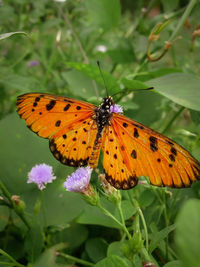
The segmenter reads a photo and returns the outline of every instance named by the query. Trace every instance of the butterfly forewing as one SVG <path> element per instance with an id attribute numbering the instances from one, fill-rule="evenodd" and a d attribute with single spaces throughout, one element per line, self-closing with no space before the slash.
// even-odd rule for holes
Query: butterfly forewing
<path id="1" fill-rule="evenodd" d="M 105 133 L 103 146 L 104 156 L 103 166 L 107 175 L 107 179 L 117 188 L 127 189 L 133 187 L 136 183 L 133 182 L 140 176 L 148 176 L 151 183 L 157 186 L 184 187 L 190 186 L 192 182 L 200 178 L 200 165 L 186 150 L 168 138 L 142 125 L 119 114 L 114 113 L 109 128 Z M 107 162 L 113 162 L 110 164 Z"/>
<path id="2" fill-rule="evenodd" d="M 17 107 L 19 115 L 26 121 L 27 125 L 30 129 L 41 137 L 50 139 L 50 149 L 54 156 L 64 164 L 74 166 L 81 166 L 87 164 L 94 142 L 97 132 L 96 122 L 92 118 L 95 106 L 85 102 L 63 97 L 50 95 L 48 94 L 33 93 L 31 94 L 26 94 L 18 97 Z"/>

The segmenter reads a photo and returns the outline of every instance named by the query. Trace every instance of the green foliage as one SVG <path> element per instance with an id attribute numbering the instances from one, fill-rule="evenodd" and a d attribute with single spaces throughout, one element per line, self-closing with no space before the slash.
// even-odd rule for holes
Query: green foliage
<path id="1" fill-rule="evenodd" d="M 176 232 L 175 239 L 180 257 L 181 258 L 184 265 L 185 266 L 189 266 L 193 267 L 198 266 L 200 265 L 200 258 L 199 249 L 198 249 L 200 245 L 200 216 L 199 212 L 200 206 L 200 200 L 195 199 L 191 199 L 183 206 L 180 212 L 177 217 L 176 224 L 177 222 L 177 227 Z"/>
<path id="2" fill-rule="evenodd" d="M 190 188 L 177 190 L 173 189 L 155 188 L 147 184 L 140 184 L 129 192 L 125 191 L 111 195 L 103 192 L 96 173 L 92 173 L 92 184 L 96 194 L 90 195 L 87 202 L 79 193 L 66 192 L 63 186 L 66 177 L 73 172 L 72 168 L 62 165 L 53 157 L 48 148 L 48 141 L 38 137 L 26 128 L 24 121 L 20 120 L 16 112 L 16 99 L 18 95 L 30 92 L 45 92 L 80 99 L 99 105 L 101 98 L 106 96 L 105 85 L 96 62 L 100 61 L 103 75 L 109 95 L 113 96 L 115 102 L 123 106 L 125 115 L 158 131 L 165 133 L 183 146 L 199 160 L 200 156 L 200 77 L 200 52 L 200 37 L 193 34 L 199 23 L 200 4 L 197 0 L 183 1 L 173 0 L 167 1 L 97 0 L 89 1 L 69 0 L 64 2 L 43 0 L 30 1 L 19 0 L 15 1 L 0 1 L 0 163 L 0 266 L 31 266 L 35 267 L 84 266 L 98 266 L 141 267 L 151 262 L 158 266 L 174 267 L 187 266 L 199 266 L 200 186 L 198 182 Z M 52 184 L 48 184 L 41 193 L 35 184 L 27 184 L 27 176 L 32 167 L 42 162 L 51 165 L 57 178 Z M 158 59 L 162 53 L 166 41 L 173 42 L 170 50 Z M 149 35 L 155 30 L 157 40 L 153 40 L 149 49 Z M 158 61 L 149 61 L 147 57 L 147 46 L 151 56 Z M 102 158 L 100 157 L 99 170 L 102 174 Z M 153 90 L 139 90 L 154 86 Z"/>

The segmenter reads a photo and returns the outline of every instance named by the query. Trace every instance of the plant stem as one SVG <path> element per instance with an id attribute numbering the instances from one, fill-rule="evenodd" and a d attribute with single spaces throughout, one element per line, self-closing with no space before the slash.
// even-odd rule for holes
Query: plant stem
<path id="1" fill-rule="evenodd" d="M 137 209 L 138 213 L 140 215 L 143 225 L 145 234 L 145 238 L 146 242 L 145 245 L 147 252 L 149 248 L 148 244 L 149 242 L 149 241 L 147 228 L 145 219 L 142 211 L 139 205 L 139 204 L 136 199 L 132 198 L 131 199 L 133 200 L 131 200 L 133 204 Z"/>
<path id="2" fill-rule="evenodd" d="M 180 108 L 172 118 L 166 126 L 162 132 L 164 134 L 167 132 L 172 125 L 173 123 L 179 116 L 183 111 L 185 108 L 186 107 L 180 107 Z"/>
<path id="3" fill-rule="evenodd" d="M 20 212 L 16 207 L 16 205 L 13 200 L 12 201 L 11 195 L 3 183 L 0 180 L 0 188 L 2 191 L 4 195 L 8 200 L 10 204 L 11 207 L 15 212 L 21 219 L 27 227 L 29 230 L 31 227 L 25 216 L 25 213 L 24 212 Z"/>
<path id="4" fill-rule="evenodd" d="M 19 263 L 16 261 L 15 260 L 15 259 L 11 257 L 11 256 L 1 249 L 0 250 L 0 254 L 1 254 L 8 258 L 10 261 L 14 263 L 14 266 L 20 267 L 24 267 L 26 266 Z"/>
<path id="5" fill-rule="evenodd" d="M 76 262 L 77 263 L 84 264 L 82 265 L 89 266 L 94 266 L 94 264 L 90 262 L 83 260 L 67 254 L 61 252 L 57 252 L 57 255 L 61 256 L 65 258 Z"/>
<path id="6" fill-rule="evenodd" d="M 170 226 L 169 225 L 169 222 L 167 214 L 166 201 L 166 195 L 164 194 L 166 194 L 164 190 L 163 196 L 164 210 L 164 215 L 166 227 Z M 168 236 L 167 234 L 166 241 L 166 261 L 168 261 Z"/>
<path id="7" fill-rule="evenodd" d="M 131 239 L 131 236 L 127 229 L 125 225 L 125 222 L 124 224 L 122 223 L 117 219 L 106 209 L 105 209 L 99 202 L 97 206 L 103 211 L 103 213 L 109 217 L 113 220 L 119 225 L 120 225 L 120 226 L 124 231 L 129 239 Z"/>
<path id="8" fill-rule="evenodd" d="M 129 233 L 127 235 L 129 239 L 131 238 L 130 234 L 126 226 L 123 213 L 121 205 L 121 201 L 120 200 L 117 204 L 118 209 L 120 214 L 122 225 L 123 223 L 123 228 L 127 230 L 126 233 Z"/>
<path id="9" fill-rule="evenodd" d="M 173 32 L 171 36 L 168 41 L 171 42 L 172 42 L 177 35 L 179 33 L 187 18 L 190 14 L 193 8 L 197 1 L 198 0 L 191 0 L 188 5 L 180 20 L 179 21 L 179 22 L 177 26 Z"/>

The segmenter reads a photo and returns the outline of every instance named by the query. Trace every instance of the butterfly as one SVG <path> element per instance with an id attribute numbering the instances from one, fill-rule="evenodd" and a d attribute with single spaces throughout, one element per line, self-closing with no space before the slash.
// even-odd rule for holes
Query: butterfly
<path id="1" fill-rule="evenodd" d="M 157 186 L 166 186 L 180 188 L 189 186 L 195 181 L 200 179 L 200 163 L 188 152 L 182 147 L 167 137 L 135 121 L 124 116 L 120 113 L 113 112 L 114 102 L 111 96 L 105 97 L 99 106 L 78 100 L 65 97 L 41 93 L 30 93 L 18 96 L 17 104 L 19 116 L 25 120 L 28 127 L 34 132 L 41 137 L 49 139 L 49 147 L 55 158 L 65 165 L 76 167 L 88 165 L 93 169 L 97 167 L 101 148 L 103 151 L 103 166 L 105 173 L 105 177 L 110 184 L 117 189 L 129 189 L 137 185 L 139 176 L 148 176 L 151 184 Z"/>

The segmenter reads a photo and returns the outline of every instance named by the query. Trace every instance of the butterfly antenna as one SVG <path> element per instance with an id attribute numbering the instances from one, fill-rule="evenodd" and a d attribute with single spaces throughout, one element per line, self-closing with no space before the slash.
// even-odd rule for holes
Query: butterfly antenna
<path id="1" fill-rule="evenodd" d="M 130 91 L 131 93 L 131 91 L 134 92 L 140 91 L 153 90 L 154 88 L 155 87 L 150 87 L 148 88 L 138 89 L 134 89 Z M 120 91 L 116 92 L 116 93 L 112 95 L 112 97 L 118 94 L 122 93 L 122 91 Z"/>
<path id="2" fill-rule="evenodd" d="M 106 91 L 107 97 L 109 96 L 108 93 L 108 91 L 105 81 L 101 68 L 100 61 L 97 61 L 97 63 L 101 76 L 103 80 Z"/>

